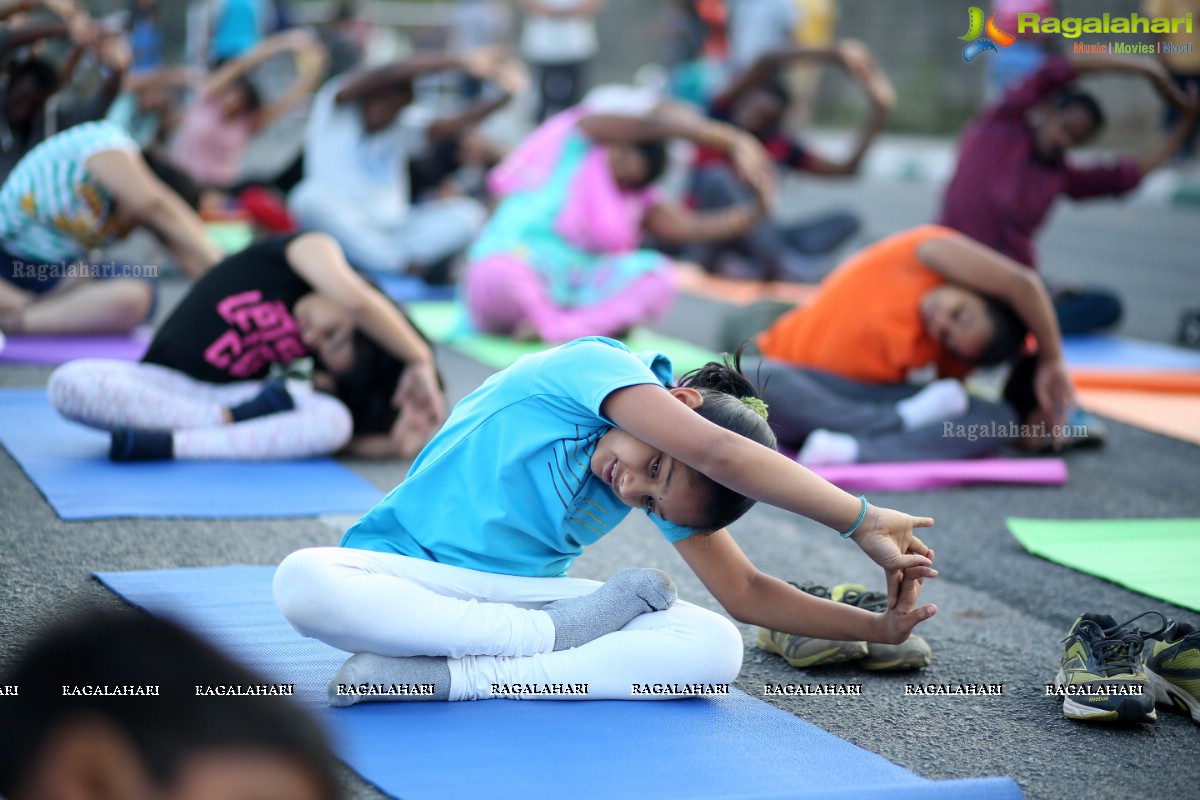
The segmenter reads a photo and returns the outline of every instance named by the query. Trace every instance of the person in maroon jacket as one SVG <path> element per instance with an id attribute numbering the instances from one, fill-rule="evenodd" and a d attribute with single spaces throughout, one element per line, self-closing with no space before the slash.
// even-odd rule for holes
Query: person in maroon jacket
<path id="1" fill-rule="evenodd" d="M 1167 161 L 1183 141 L 1197 116 L 1197 92 L 1186 95 L 1174 86 L 1161 63 L 1153 59 L 1128 56 L 1093 54 L 1075 58 L 1051 57 L 1037 72 L 1011 89 L 973 121 L 962 136 L 956 170 L 946 190 L 938 223 L 959 231 L 1029 267 L 1037 268 L 1034 237 L 1061 194 L 1076 200 L 1126 194 L 1135 188 L 1144 176 Z M 1108 164 L 1081 165 L 1066 157 L 1069 151 L 1093 138 L 1104 127 L 1104 112 L 1093 97 L 1071 85 L 1080 74 L 1102 71 L 1121 72 L 1146 76 L 1162 97 L 1181 111 L 1180 120 L 1155 147 L 1140 156 L 1124 156 Z M 1053 291 L 1055 305 L 1063 334 L 1082 333 L 1113 325 L 1121 315 L 1120 300 L 1109 291 L 1090 288 Z"/>

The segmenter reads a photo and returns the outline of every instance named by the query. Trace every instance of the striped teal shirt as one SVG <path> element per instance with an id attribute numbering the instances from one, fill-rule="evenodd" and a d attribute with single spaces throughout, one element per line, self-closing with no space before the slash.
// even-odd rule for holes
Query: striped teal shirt
<path id="1" fill-rule="evenodd" d="M 12 255 L 42 263 L 65 263 L 86 254 L 89 250 L 109 245 L 118 238 L 118 229 L 112 217 L 112 199 L 88 172 L 86 161 L 96 153 L 115 150 L 138 151 L 137 145 L 127 133 L 111 122 L 97 121 L 78 125 L 47 139 L 35 147 L 18 163 L 0 189 L 0 246 Z"/>

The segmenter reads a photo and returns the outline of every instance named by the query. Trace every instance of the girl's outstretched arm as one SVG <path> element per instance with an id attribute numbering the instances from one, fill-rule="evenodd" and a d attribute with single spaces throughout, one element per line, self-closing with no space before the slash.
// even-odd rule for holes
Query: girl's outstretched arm
<path id="1" fill-rule="evenodd" d="M 704 402 L 699 392 L 679 387 L 668 392 L 647 383 L 619 389 L 606 396 L 601 411 L 626 433 L 741 494 L 809 518 L 842 532 L 852 529 L 863 510 L 861 501 L 785 456 L 705 420 L 692 410 Z M 889 605 L 895 607 L 902 579 L 901 570 L 910 569 L 914 577 L 932 577 L 936 575 L 926 554 L 929 550 L 913 532 L 914 528 L 932 526 L 933 519 L 915 517 L 889 509 L 872 506 L 851 537 L 875 561 L 888 572 Z"/>
<path id="2" fill-rule="evenodd" d="M 717 600 L 738 621 L 796 635 L 848 641 L 862 640 L 883 643 L 898 643 L 907 639 L 914 626 L 936 614 L 936 605 L 916 606 L 921 578 L 908 580 L 896 604 L 882 615 L 842 603 L 837 603 L 808 594 L 783 581 L 760 572 L 750 561 L 727 530 L 723 529 L 707 536 L 694 536 L 675 543 L 676 549 Z"/>

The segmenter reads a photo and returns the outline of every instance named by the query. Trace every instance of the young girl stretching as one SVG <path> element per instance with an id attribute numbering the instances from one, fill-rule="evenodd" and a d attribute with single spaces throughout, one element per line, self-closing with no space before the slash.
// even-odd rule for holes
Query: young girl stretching
<path id="1" fill-rule="evenodd" d="M 405 481 L 344 535 L 340 548 L 309 548 L 286 557 L 275 575 L 274 592 L 279 609 L 299 632 L 355 654 L 330 683 L 329 702 L 344 706 L 365 698 L 362 685 L 434 686 L 431 694 L 390 694 L 388 699 L 490 699 L 527 684 L 585 684 L 590 699 L 631 699 L 634 683 L 729 683 L 741 669 L 741 634 L 724 617 L 676 599 L 675 585 L 660 571 L 646 569 L 621 571 L 604 584 L 564 576 L 577 555 L 612 529 L 634 507 L 645 511 L 734 619 L 800 635 L 894 643 L 905 640 L 915 625 L 936 613 L 933 606 L 916 607 L 920 582 L 935 575 L 931 552 L 912 532 L 933 521 L 866 504 L 776 452 L 763 407 L 750 383 L 734 368 L 710 364 L 669 389 L 670 363 L 658 353 L 636 355 L 614 340 L 590 336 L 523 359 L 494 376 L 456 406 L 445 426 L 416 459 Z M 889 608 L 883 615 L 817 598 L 756 570 L 725 528 L 759 500 L 811 517 L 846 534 L 889 573 Z"/>

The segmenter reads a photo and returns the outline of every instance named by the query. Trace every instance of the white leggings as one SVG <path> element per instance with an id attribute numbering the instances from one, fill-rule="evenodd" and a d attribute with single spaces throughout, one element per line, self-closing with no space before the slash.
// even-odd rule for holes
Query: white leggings
<path id="1" fill-rule="evenodd" d="M 395 657 L 420 655 L 449 657 L 451 701 L 493 698 L 492 684 L 587 684 L 587 695 L 531 695 L 548 699 L 665 699 L 662 695 L 633 694 L 633 684 L 729 684 L 740 671 L 744 643 L 737 628 L 724 617 L 681 600 L 667 610 L 640 615 L 622 629 L 571 650 L 553 651 L 555 633 L 549 615 L 537 609 L 555 600 L 591 593 L 602 584 L 585 579 L 522 577 L 487 573 L 394 554 L 350 548 L 332 547 L 300 550 L 284 559 L 274 577 L 274 598 L 281 612 L 299 633 L 352 653 L 369 652 Z"/>
<path id="2" fill-rule="evenodd" d="M 353 423 L 347 407 L 337 398 L 305 388 L 295 390 L 289 385 L 295 408 L 233 424 L 223 423 L 223 410 L 252 398 L 262 390 L 262 383 L 253 381 L 225 384 L 212 384 L 198 381 L 179 371 L 153 364 L 101 359 L 82 359 L 62 365 L 51 374 L 47 390 L 52 405 L 63 417 L 106 431 L 125 427 L 174 432 L 174 457 L 181 459 L 261 460 L 306 458 L 334 453 L 349 441 Z"/>

